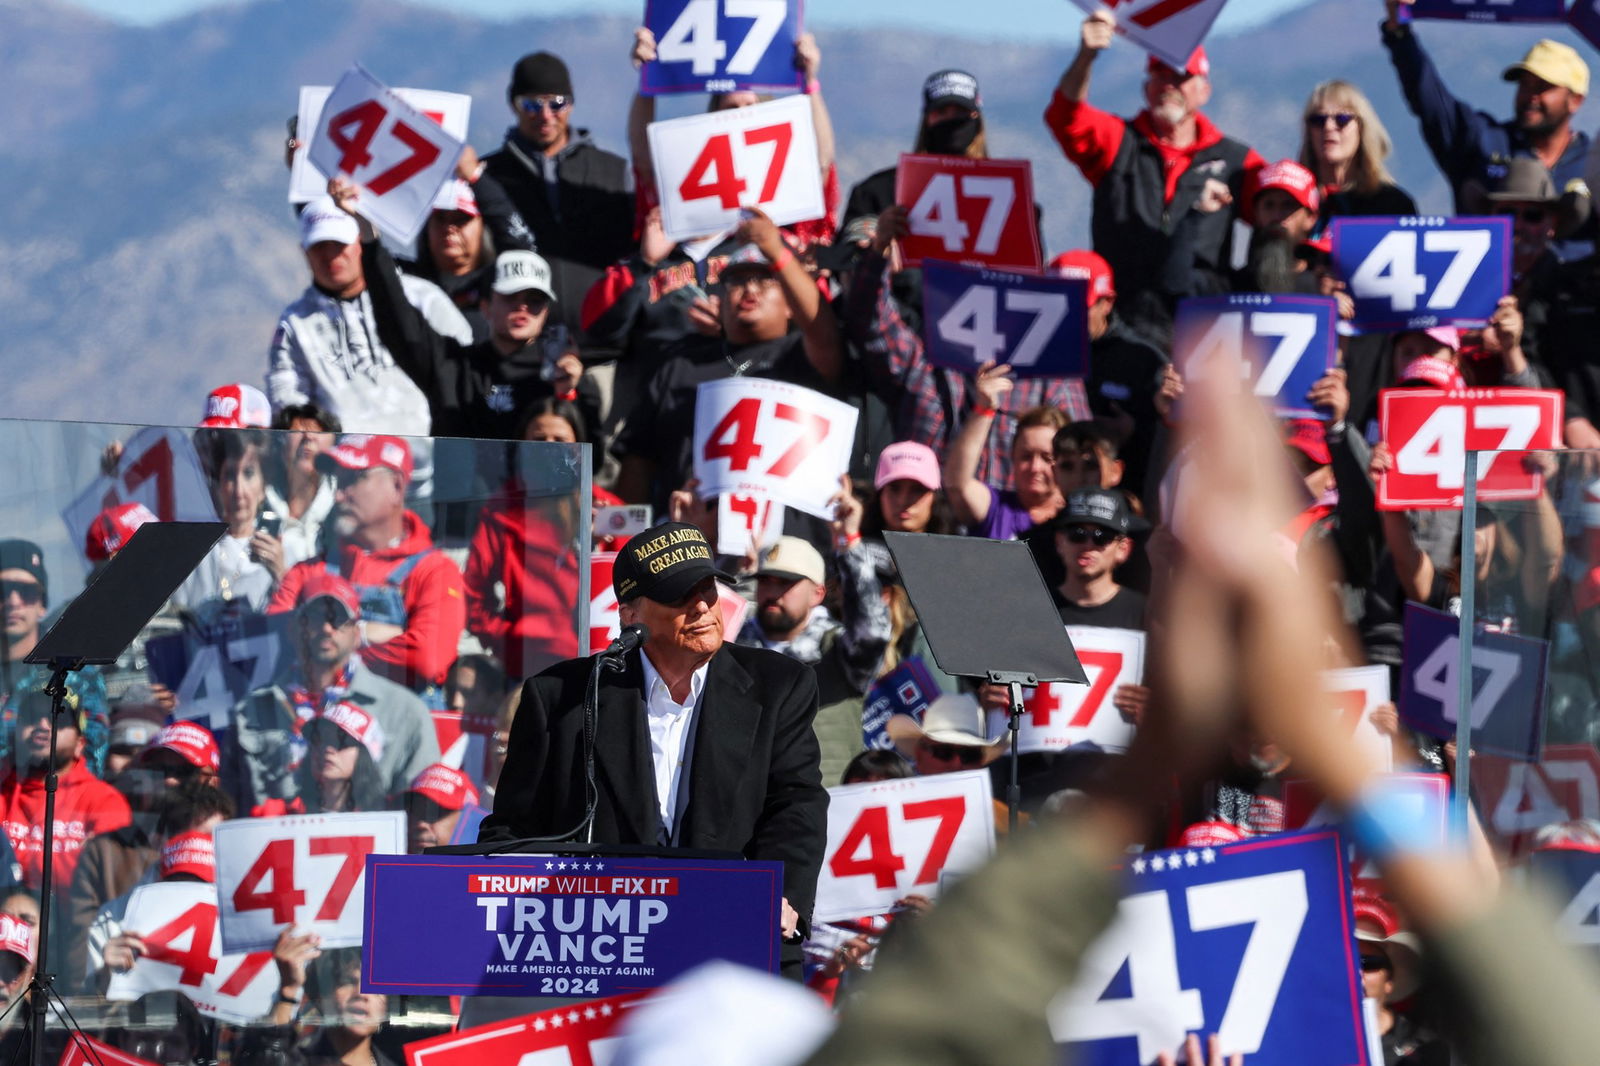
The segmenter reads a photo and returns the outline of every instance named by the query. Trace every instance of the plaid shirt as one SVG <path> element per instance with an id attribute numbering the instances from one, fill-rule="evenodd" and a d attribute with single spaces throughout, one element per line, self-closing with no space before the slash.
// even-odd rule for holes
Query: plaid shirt
<path id="1" fill-rule="evenodd" d="M 845 327 L 851 339 L 864 349 L 871 386 L 893 410 L 896 439 L 923 442 L 942 456 L 946 445 L 979 398 L 968 375 L 932 364 L 924 358 L 923 341 L 901 318 L 889 290 L 886 259 L 869 251 L 856 269 L 846 302 Z M 1062 409 L 1073 422 L 1092 418 L 1083 381 L 1078 378 L 1020 378 L 1003 399 L 978 465 L 976 477 L 987 485 L 1005 487 L 1010 485 L 1010 452 L 1018 415 L 1036 406 L 1047 405 Z"/>

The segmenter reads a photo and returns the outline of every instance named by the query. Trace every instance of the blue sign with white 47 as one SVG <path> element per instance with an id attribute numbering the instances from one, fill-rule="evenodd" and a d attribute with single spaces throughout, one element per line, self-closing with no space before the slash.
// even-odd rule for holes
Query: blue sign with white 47
<path id="1" fill-rule="evenodd" d="M 1376 218 L 1341 217 L 1331 225 L 1332 259 L 1336 272 L 1344 279 L 1355 304 L 1354 325 L 1361 330 L 1396 331 L 1449 326 L 1482 327 L 1511 286 L 1510 220 L 1502 217 L 1410 217 Z"/>
<path id="2" fill-rule="evenodd" d="M 1175 1053 L 1188 1033 L 1218 1034 L 1224 1056 L 1241 1053 L 1252 1063 L 1292 1066 L 1366 1066 L 1369 1060 L 1362 1022 L 1359 964 L 1355 953 L 1346 853 L 1337 830 L 1320 829 L 1262 837 L 1222 846 L 1150 853 L 1130 861 L 1127 891 L 1114 922 L 1086 953 L 1077 981 L 1053 1002 L 1049 1021 L 1056 1041 L 1071 1046 L 1075 1062 L 1097 1066 L 1133 1066 L 1150 1063 L 1162 1052 Z"/>
<path id="3" fill-rule="evenodd" d="M 1337 364 L 1336 303 L 1331 297 L 1245 293 L 1224 296 L 1187 299 L 1179 302 L 1174 328 L 1173 362 L 1186 380 L 1199 381 L 1210 375 L 1234 375 L 1249 382 L 1256 395 L 1272 400 L 1277 417 L 1328 419 L 1328 413 L 1312 406 L 1306 396 L 1314 384 Z"/>
<path id="4" fill-rule="evenodd" d="M 1018 274 L 925 259 L 923 265 L 924 348 L 929 361 L 970 375 L 985 362 L 1008 364 L 1017 377 L 1083 376 L 1088 370 L 1087 280 Z"/>
<path id="5" fill-rule="evenodd" d="M 640 92 L 645 95 L 691 92 L 728 92 L 746 90 L 801 89 L 804 78 L 795 66 L 795 45 L 800 34 L 801 0 L 646 0 L 645 25 L 656 36 L 656 58 L 641 68 Z"/>

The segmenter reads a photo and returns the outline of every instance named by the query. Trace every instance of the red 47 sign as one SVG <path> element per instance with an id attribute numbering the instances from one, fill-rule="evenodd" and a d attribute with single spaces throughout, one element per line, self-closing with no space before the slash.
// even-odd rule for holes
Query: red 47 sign
<path id="1" fill-rule="evenodd" d="M 742 207 L 757 206 L 779 226 L 819 218 L 825 213 L 818 156 L 809 99 L 806 95 L 793 95 L 768 103 L 650 123 L 648 135 L 666 235 L 678 241 L 719 232 L 738 224 Z"/>
<path id="2" fill-rule="evenodd" d="M 631 1008 L 644 998 L 643 992 L 582 1002 L 450 1033 L 405 1045 L 406 1066 L 482 1066 L 486 1063 L 516 1063 L 522 1066 L 607 1066 L 616 1054 L 619 1038 L 613 1035 Z"/>
<path id="3" fill-rule="evenodd" d="M 1035 216 L 1030 164 L 1025 160 L 976 160 L 957 156 L 902 154 L 896 170 L 895 203 L 907 206 L 910 234 L 899 241 L 906 266 L 917 266 L 925 256 L 1008 271 L 1040 271 L 1042 256 Z"/>
<path id="4" fill-rule="evenodd" d="M 1059 751 L 1089 741 L 1108 751 L 1126 751 L 1135 728 L 1112 703 L 1117 687 L 1141 683 L 1145 649 L 1145 633 L 1133 630 L 1087 626 L 1067 626 L 1067 633 L 1090 682 L 1088 686 L 1057 682 L 1040 685 L 1024 700 L 1027 711 L 1019 723 L 1019 752 Z M 989 712 L 989 735 L 998 737 L 1009 727 L 1009 714 L 999 711 Z"/>
<path id="5" fill-rule="evenodd" d="M 407 243 L 416 237 L 429 215 L 436 192 L 451 174 L 464 144 L 358 65 L 348 70 L 329 95 L 310 143 L 308 160 L 326 176 L 344 175 L 363 188 L 359 209 L 373 224 Z"/>
<path id="6" fill-rule="evenodd" d="M 983 864 L 993 854 L 995 839 L 990 778 L 985 769 L 831 788 L 826 855 L 818 882 L 814 921 L 827 922 L 883 913 L 908 893 L 937 896 L 942 872 L 968 872 Z"/>
<path id="7" fill-rule="evenodd" d="M 832 517 L 828 502 L 839 490 L 839 477 L 846 472 L 855 435 L 857 412 L 849 405 L 796 385 L 764 379 L 736 377 L 701 384 L 698 388 L 694 424 L 694 472 L 703 499 L 727 493 L 765 498 L 827 519 Z"/>
<path id="8" fill-rule="evenodd" d="M 237 819 L 220 824 L 214 832 L 223 945 L 230 952 L 270 949 L 281 929 L 288 924 L 320 935 L 325 948 L 360 946 L 363 934 L 365 858 L 371 854 L 404 854 L 406 825 L 403 811 L 374 812 Z"/>
<path id="9" fill-rule="evenodd" d="M 1072 0 L 1088 14 L 1101 7 L 1109 7 L 1116 18 L 1118 31 L 1143 48 L 1177 69 L 1183 69 L 1193 51 L 1203 40 L 1227 0 Z"/>
<path id="10" fill-rule="evenodd" d="M 259 1020 L 269 1009 L 278 986 L 278 975 L 269 950 L 246 954 L 223 954 L 219 932 L 216 886 L 200 882 L 161 882 L 138 886 L 130 896 L 122 924 L 123 931 L 140 934 L 147 950 L 129 971 L 112 975 L 105 997 L 111 1000 L 133 1000 L 150 992 L 176 990 L 188 997 L 203 1015 L 243 1025 Z"/>
<path id="11" fill-rule="evenodd" d="M 1459 390 L 1423 389 L 1388 389 L 1380 392 L 1379 420 L 1382 440 L 1387 443 L 1395 462 L 1392 469 L 1379 477 L 1377 499 L 1379 510 L 1430 509 L 1458 509 L 1463 505 L 1467 452 L 1510 454 L 1480 454 L 1477 458 L 1477 496 L 1485 501 L 1535 499 L 1543 490 L 1542 474 L 1525 469 L 1518 452 L 1559 448 L 1563 421 L 1564 395 L 1558 390 L 1499 388 Z"/>
<path id="12" fill-rule="evenodd" d="M 1526 763 L 1480 753 L 1471 762 L 1471 780 L 1483 817 L 1512 859 L 1531 852 L 1537 830 L 1548 825 L 1576 819 L 1600 819 L 1600 756 L 1592 746 L 1582 744 L 1546 745 L 1538 763 Z"/>

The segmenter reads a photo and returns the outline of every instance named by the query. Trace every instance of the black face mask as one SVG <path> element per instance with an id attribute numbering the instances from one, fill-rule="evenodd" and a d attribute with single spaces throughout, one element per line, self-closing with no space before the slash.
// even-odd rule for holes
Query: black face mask
<path id="1" fill-rule="evenodd" d="M 944 120 L 924 129 L 923 142 L 924 150 L 930 154 L 951 155 L 964 155 L 982 128 L 981 117 L 974 115 Z"/>

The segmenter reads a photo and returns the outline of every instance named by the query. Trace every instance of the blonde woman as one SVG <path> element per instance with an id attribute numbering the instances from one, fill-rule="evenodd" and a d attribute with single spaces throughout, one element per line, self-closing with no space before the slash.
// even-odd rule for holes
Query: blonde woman
<path id="1" fill-rule="evenodd" d="M 1367 97 L 1356 86 L 1341 80 L 1330 80 L 1315 86 L 1306 104 L 1299 161 L 1316 175 L 1323 192 L 1322 220 L 1338 215 L 1413 215 L 1418 211 L 1412 197 L 1394 183 L 1385 163 L 1393 147 L 1390 137 Z"/>

